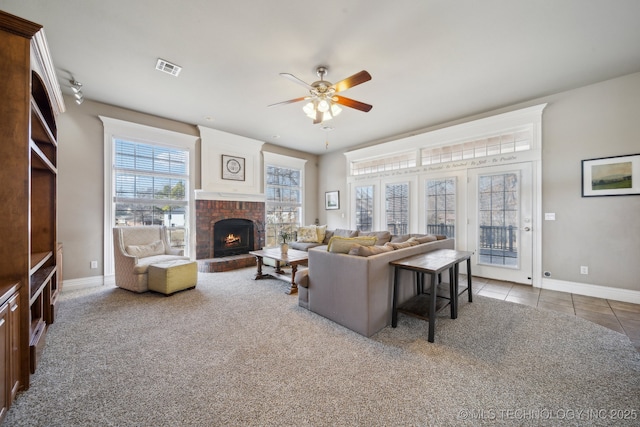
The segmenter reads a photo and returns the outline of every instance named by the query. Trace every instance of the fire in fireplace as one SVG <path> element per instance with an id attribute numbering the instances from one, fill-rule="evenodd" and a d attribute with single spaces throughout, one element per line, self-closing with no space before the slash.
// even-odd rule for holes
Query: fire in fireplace
<path id="1" fill-rule="evenodd" d="M 230 256 L 248 253 L 249 251 L 254 249 L 254 226 L 252 221 L 245 219 L 227 219 L 218 221 L 214 225 L 213 238 L 214 258 Z"/>

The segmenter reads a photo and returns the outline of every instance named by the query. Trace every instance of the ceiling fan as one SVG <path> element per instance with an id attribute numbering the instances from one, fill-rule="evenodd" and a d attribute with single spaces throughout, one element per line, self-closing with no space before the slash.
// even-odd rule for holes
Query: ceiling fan
<path id="1" fill-rule="evenodd" d="M 309 84 L 289 73 L 280 73 L 280 75 L 294 82 L 303 86 L 309 90 L 309 95 L 269 105 L 269 107 L 298 102 L 308 100 L 309 102 L 303 107 L 303 111 L 312 119 L 314 124 L 329 120 L 340 113 L 341 109 L 338 104 L 365 112 L 372 110 L 372 105 L 371 105 L 335 94 L 343 91 L 360 84 L 371 80 L 371 75 L 365 70 L 359 72 L 334 84 L 323 79 L 328 73 L 328 68 L 324 66 L 320 66 L 316 69 L 316 73 L 320 79 L 313 83 Z"/>

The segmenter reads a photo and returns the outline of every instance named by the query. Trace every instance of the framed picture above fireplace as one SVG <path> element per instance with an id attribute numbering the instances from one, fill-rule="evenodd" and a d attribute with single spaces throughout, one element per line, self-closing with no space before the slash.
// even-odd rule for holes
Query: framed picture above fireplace
<path id="1" fill-rule="evenodd" d="M 245 181 L 245 159 L 241 157 L 232 156 L 228 155 L 222 155 L 222 179 L 228 180 Z"/>

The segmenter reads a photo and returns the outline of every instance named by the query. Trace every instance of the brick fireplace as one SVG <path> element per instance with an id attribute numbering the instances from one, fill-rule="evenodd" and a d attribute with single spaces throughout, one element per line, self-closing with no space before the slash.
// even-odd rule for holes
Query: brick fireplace
<path id="1" fill-rule="evenodd" d="M 229 257 L 229 259 L 217 258 L 214 249 L 214 236 L 216 223 L 222 220 L 233 219 L 242 219 L 251 221 L 253 225 L 253 247 L 248 250 L 260 249 L 263 243 L 264 234 L 265 202 L 216 200 L 196 200 L 196 260 L 211 260 L 210 264 L 232 264 L 231 268 L 224 267 L 218 268 L 201 268 L 201 271 L 223 271 L 255 264 L 254 258 L 247 255 L 240 255 Z"/>

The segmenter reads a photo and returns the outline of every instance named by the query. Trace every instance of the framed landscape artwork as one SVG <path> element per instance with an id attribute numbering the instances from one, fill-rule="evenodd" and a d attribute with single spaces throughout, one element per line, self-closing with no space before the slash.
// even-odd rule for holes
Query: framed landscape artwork
<path id="1" fill-rule="evenodd" d="M 630 195 L 636 195 L 640 194 L 640 154 L 582 160 L 582 197 L 607 196 Z"/>
<path id="2" fill-rule="evenodd" d="M 328 210 L 335 210 L 339 209 L 339 191 L 330 191 L 325 193 L 325 209 Z"/>

